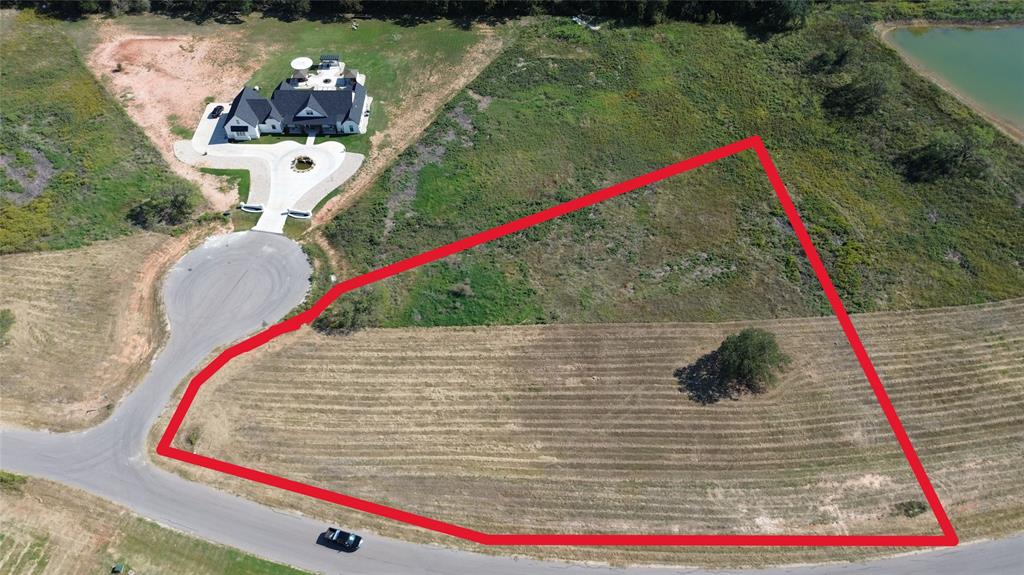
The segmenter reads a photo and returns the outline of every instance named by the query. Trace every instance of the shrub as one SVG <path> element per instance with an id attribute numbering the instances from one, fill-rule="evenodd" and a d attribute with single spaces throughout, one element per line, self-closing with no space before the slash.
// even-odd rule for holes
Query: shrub
<path id="1" fill-rule="evenodd" d="M 323 333 L 331 335 L 348 335 L 361 329 L 377 325 L 374 309 L 374 305 L 370 295 L 376 292 L 347 293 L 337 300 L 313 322 L 313 327 Z"/>
<path id="2" fill-rule="evenodd" d="M 944 177 L 959 177 L 978 178 L 988 170 L 989 162 L 985 155 L 980 137 L 963 138 L 949 131 L 937 131 L 925 145 L 910 150 L 900 156 L 899 161 L 902 165 L 905 177 L 912 182 L 932 182 Z"/>
<path id="3" fill-rule="evenodd" d="M 894 505 L 895 513 L 910 518 L 916 517 L 928 510 L 928 506 L 924 502 L 917 500 L 909 500 L 897 503 Z"/>
<path id="4" fill-rule="evenodd" d="M 754 393 L 761 393 L 776 380 L 776 371 L 785 367 L 789 360 L 780 350 L 773 334 L 762 329 L 748 328 L 735 335 L 727 337 L 718 350 L 720 362 L 720 377 L 741 389 Z"/>
<path id="5" fill-rule="evenodd" d="M 22 488 L 26 481 L 26 477 L 8 472 L 4 471 L 0 471 L 0 491 L 7 493 L 21 493 Z"/>
<path id="6" fill-rule="evenodd" d="M 826 96 L 822 105 L 832 114 L 838 116 L 853 117 L 871 114 L 879 109 L 886 95 L 890 92 L 892 72 L 881 66 L 864 66 L 857 72 L 849 82 L 831 90 Z"/>
<path id="7" fill-rule="evenodd" d="M 463 281 L 454 285 L 449 289 L 449 293 L 457 297 L 471 297 L 475 295 L 474 291 L 468 281 Z"/>
<path id="8" fill-rule="evenodd" d="M 187 192 L 179 190 L 167 194 L 154 197 L 132 208 L 128 213 L 127 218 L 134 224 L 146 229 L 152 229 L 162 224 L 172 226 L 181 224 L 188 220 L 194 209 L 194 202 L 192 196 Z"/>
<path id="9" fill-rule="evenodd" d="M 0 348 L 8 344 L 7 335 L 14 322 L 14 315 L 12 310 L 8 309 L 0 309 Z"/>

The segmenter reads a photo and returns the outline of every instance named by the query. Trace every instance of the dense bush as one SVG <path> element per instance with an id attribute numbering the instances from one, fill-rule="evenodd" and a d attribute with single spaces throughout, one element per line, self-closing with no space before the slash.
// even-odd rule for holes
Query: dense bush
<path id="1" fill-rule="evenodd" d="M 936 131 L 926 144 L 912 149 L 901 155 L 900 161 L 904 168 L 905 177 L 912 182 L 931 182 L 943 177 L 958 177 L 977 178 L 985 173 L 989 165 L 982 144 L 976 136 L 964 138 L 948 131 Z"/>
<path id="2" fill-rule="evenodd" d="M 875 65 L 862 67 L 848 83 L 844 84 L 829 91 L 822 104 L 830 113 L 840 116 L 852 117 L 870 114 L 878 110 L 891 86 L 891 74 L 882 66 Z"/>
<path id="3" fill-rule="evenodd" d="M 363 292 L 346 293 L 337 300 L 313 322 L 313 328 L 321 332 L 332 335 L 346 335 L 368 327 L 375 327 L 378 323 L 375 316 L 375 307 L 372 292 Z"/>
<path id="4" fill-rule="evenodd" d="M 287 20 L 304 18 L 335 19 L 349 14 L 401 18 L 488 18 L 543 14 L 566 15 L 582 14 L 652 23 L 673 19 L 714 22 L 732 21 L 747 24 L 769 30 L 781 30 L 793 25 L 803 25 L 811 0 L 767 0 L 695 1 L 643 0 L 624 2 L 606 2 L 591 0 L 497 0 L 475 1 L 427 0 L 93 0 L 83 2 L 18 0 L 3 0 L 2 6 L 31 6 L 63 18 L 79 18 L 87 14 L 104 13 L 113 16 L 129 13 L 149 11 L 202 20 L 232 21 L 256 11 Z"/>
<path id="5" fill-rule="evenodd" d="M 762 329 L 748 328 L 725 339 L 718 349 L 704 356 L 692 365 L 676 370 L 675 375 L 680 384 L 681 390 L 688 392 L 692 400 L 705 404 L 714 403 L 722 399 L 735 399 L 744 394 L 761 394 L 775 382 L 777 375 L 789 362 L 789 358 L 780 350 L 773 334 Z"/>
<path id="6" fill-rule="evenodd" d="M 185 223 L 192 214 L 195 206 L 194 198 L 187 192 L 180 190 L 152 198 L 132 208 L 128 213 L 127 218 L 134 224 L 146 229 L 153 229 L 161 225 L 173 226 Z"/>
<path id="7" fill-rule="evenodd" d="M 894 506 L 895 513 L 910 518 L 916 517 L 928 510 L 928 506 L 924 502 L 917 500 L 910 500 L 897 503 Z"/>

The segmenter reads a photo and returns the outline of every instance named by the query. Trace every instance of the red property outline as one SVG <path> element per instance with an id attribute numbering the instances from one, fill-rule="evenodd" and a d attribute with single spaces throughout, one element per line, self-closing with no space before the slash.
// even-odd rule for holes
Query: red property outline
<path id="1" fill-rule="evenodd" d="M 957 546 L 958 537 L 842 303 L 761 138 L 752 136 L 736 142 L 487 230 L 336 284 L 308 310 L 252 336 L 225 350 L 193 377 L 169 422 L 156 449 L 159 455 L 238 477 L 486 545 L 721 546 L 910 546 Z M 172 447 L 172 442 L 203 383 L 232 359 L 313 321 L 338 297 L 350 291 L 592 205 L 749 149 L 754 149 L 771 184 L 879 403 L 913 473 L 942 531 L 942 535 L 872 535 L 644 534 L 515 534 L 487 533 L 474 530 Z"/>

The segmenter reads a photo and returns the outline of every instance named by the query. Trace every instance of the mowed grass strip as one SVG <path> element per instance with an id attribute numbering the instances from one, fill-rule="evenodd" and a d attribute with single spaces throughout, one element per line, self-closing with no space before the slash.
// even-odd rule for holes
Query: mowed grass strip
<path id="1" fill-rule="evenodd" d="M 160 254 L 173 253 L 178 240 L 154 233 L 140 233 L 125 238 L 94 243 L 86 248 L 0 256 L 0 309 L 9 309 L 15 318 L 7 336 L 8 344 L 0 347 L 0 395 L 3 402 L 0 417 L 2 423 L 64 431 L 91 426 L 105 419 L 126 389 L 141 379 L 163 335 L 163 318 L 154 297 L 160 291 L 157 282 Z M 146 262 L 156 267 L 145 269 Z"/>
<path id="2" fill-rule="evenodd" d="M 777 333 L 782 349 L 794 358 L 776 389 L 763 396 L 700 407 L 679 391 L 672 370 L 698 358 L 745 324 L 586 325 L 367 330 L 342 339 L 304 331 L 234 361 L 207 383 L 182 428 L 197 431 L 199 453 L 490 532 L 782 533 L 935 533 L 937 526 L 928 512 L 910 520 L 894 511 L 897 502 L 924 500 L 848 345 L 831 317 L 752 323 Z M 1024 523 L 1019 445 L 1024 438 L 1024 299 L 1004 303 L 920 312 L 857 315 L 854 319 L 923 461 L 964 540 L 1019 531 Z M 552 557 L 722 565 L 823 559 L 818 550 L 754 550 L 729 558 L 710 550 L 623 549 L 611 550 L 534 549 L 527 552 Z M 357 515 L 347 520 L 408 536 L 399 526 Z M 227 486 L 249 494 L 260 491 L 237 481 Z"/>
<path id="3" fill-rule="evenodd" d="M 31 478 L 14 489 L 0 489 L 0 506 L 4 511 L 0 524 L 0 575 L 73 575 L 110 573 L 113 564 L 122 563 L 137 573 L 152 575 L 300 575 L 304 572 L 257 558 L 232 549 L 197 539 L 163 527 L 134 515 L 127 510 L 105 500 L 56 483 Z"/>

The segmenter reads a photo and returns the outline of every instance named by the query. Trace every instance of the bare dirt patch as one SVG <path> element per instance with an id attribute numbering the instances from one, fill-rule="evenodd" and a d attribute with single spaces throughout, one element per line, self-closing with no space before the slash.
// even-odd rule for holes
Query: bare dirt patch
<path id="1" fill-rule="evenodd" d="M 934 533 L 938 528 L 928 512 L 910 520 L 894 511 L 898 501 L 922 499 L 860 368 L 831 317 L 756 323 L 775 332 L 794 361 L 774 390 L 762 396 L 705 407 L 690 401 L 677 388 L 671 372 L 714 347 L 740 324 L 652 324 L 369 330 L 347 337 L 326 337 L 307 330 L 286 336 L 229 364 L 203 388 L 185 424 L 212 429 L 198 444 L 197 452 L 487 531 L 819 533 Z M 1024 520 L 1020 474 L 1024 392 L 1024 299 L 995 304 L 907 313 L 866 314 L 853 317 L 933 481 L 964 539 L 984 538 L 1019 531 Z M 618 563 L 726 566 L 832 561 L 893 552 L 885 549 L 765 549 L 723 552 L 688 548 L 566 548 L 516 549 L 534 556 Z M 244 495 L 323 518 L 418 541 L 474 546 L 374 517 L 161 459 L 159 463 Z"/>
<path id="2" fill-rule="evenodd" d="M 19 166 L 16 157 L 0 154 L 0 164 L 7 176 L 15 181 L 23 190 L 19 193 L 5 193 L 3 196 L 17 205 L 23 206 L 42 193 L 55 171 L 51 162 L 41 153 L 34 149 L 27 149 L 26 151 L 32 166 Z"/>
<path id="3" fill-rule="evenodd" d="M 215 37 L 183 36 L 146 36 L 134 34 L 112 22 L 107 21 L 99 25 L 97 34 L 100 39 L 86 61 L 92 73 L 101 79 L 122 103 L 131 118 L 142 127 L 171 168 L 180 175 L 198 184 L 207 200 L 215 210 L 224 210 L 237 202 L 237 192 L 225 193 L 216 177 L 203 174 L 177 160 L 173 152 L 173 142 L 182 139 L 174 134 L 172 128 L 175 123 L 190 130 L 194 129 L 204 108 L 206 99 L 211 97 L 216 101 L 229 101 L 263 61 L 263 53 L 248 43 L 240 42 L 241 32 L 224 31 Z"/>
<path id="4" fill-rule="evenodd" d="M 162 274 L 207 230 L 200 229 L 178 238 L 146 233 L 71 250 L 0 256 L 0 308 L 11 308 L 15 317 L 8 344 L 0 349 L 0 394 L 3 398 L 0 423 L 61 431 L 85 428 L 104 420 L 123 395 L 146 374 L 151 358 L 167 336 L 159 299 Z"/>

